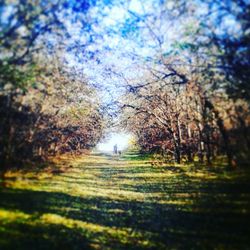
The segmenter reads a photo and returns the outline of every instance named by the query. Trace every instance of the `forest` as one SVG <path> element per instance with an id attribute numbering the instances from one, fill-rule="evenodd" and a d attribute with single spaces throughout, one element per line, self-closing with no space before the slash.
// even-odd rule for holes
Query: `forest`
<path id="1" fill-rule="evenodd" d="M 0 233 L 0 249 L 248 249 L 249 245 L 250 199 L 249 185 L 250 133 L 250 0 L 244 0 L 38 0 L 0 0 Z M 109 140 L 111 133 L 124 133 L 132 137 L 127 148 L 114 152 L 100 152 L 98 144 Z M 204 228 L 198 220 L 199 216 L 206 221 Z M 31 234 L 30 240 L 23 230 Z M 211 236 L 213 230 L 218 236 Z"/>

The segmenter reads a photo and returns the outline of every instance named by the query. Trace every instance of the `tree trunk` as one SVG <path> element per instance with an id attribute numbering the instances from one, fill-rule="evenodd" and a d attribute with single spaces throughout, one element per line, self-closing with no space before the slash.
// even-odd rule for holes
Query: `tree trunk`
<path id="1" fill-rule="evenodd" d="M 193 158 L 191 146 L 190 143 L 191 145 L 190 140 L 190 138 L 192 138 L 191 130 L 188 124 L 187 126 L 187 139 L 186 146 L 187 144 L 186 149 L 186 151 L 188 162 L 191 162 L 189 163 L 193 162 Z"/>
<path id="2" fill-rule="evenodd" d="M 175 144 L 175 159 L 176 163 L 180 164 L 181 162 L 181 154 L 179 145 L 176 143 Z"/>
<path id="3" fill-rule="evenodd" d="M 205 101 L 205 106 L 209 108 L 214 114 L 215 115 L 216 123 L 219 129 L 223 139 L 224 145 L 224 149 L 227 156 L 228 161 L 228 165 L 231 167 L 233 164 L 234 166 L 233 162 L 232 151 L 231 152 L 230 142 L 228 134 L 224 125 L 224 122 L 219 115 L 219 113 L 215 108 L 213 104 L 206 98 Z"/>

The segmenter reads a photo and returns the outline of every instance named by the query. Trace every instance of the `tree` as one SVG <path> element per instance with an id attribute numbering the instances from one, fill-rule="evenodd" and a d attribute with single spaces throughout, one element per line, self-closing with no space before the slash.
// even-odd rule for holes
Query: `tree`
<path id="1" fill-rule="evenodd" d="M 0 101 L 1 105 L 0 114 L 2 118 L 0 124 L 0 153 L 1 165 L 8 166 L 14 161 L 19 163 L 23 160 L 38 158 L 46 159 L 49 155 L 61 152 L 77 152 L 83 149 L 93 147 L 102 135 L 102 117 L 100 103 L 97 98 L 96 90 L 88 84 L 82 73 L 76 72 L 64 62 L 65 57 L 63 55 L 70 45 L 63 43 L 63 38 L 69 37 L 69 30 L 63 18 L 72 14 L 70 21 L 74 22 L 80 16 L 85 15 L 86 11 L 90 6 L 86 6 L 75 1 L 30 1 L 6 1 L 2 1 L 0 9 L 1 48 L 0 55 Z"/>

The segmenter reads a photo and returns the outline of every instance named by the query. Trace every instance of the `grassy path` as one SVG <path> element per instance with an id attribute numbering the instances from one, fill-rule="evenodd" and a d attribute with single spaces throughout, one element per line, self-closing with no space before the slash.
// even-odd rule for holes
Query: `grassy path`
<path id="1" fill-rule="evenodd" d="M 150 160 L 132 154 L 117 158 L 106 155 L 93 154 L 88 156 L 78 158 L 70 162 L 66 159 L 62 159 L 58 167 L 51 167 L 43 171 L 14 171 L 6 173 L 6 179 L 0 190 L 0 249 L 78 249 L 213 249 L 250 249 L 250 185 L 249 178 L 238 170 L 231 173 L 217 172 L 205 170 L 193 170 L 184 166 L 154 166 Z"/>

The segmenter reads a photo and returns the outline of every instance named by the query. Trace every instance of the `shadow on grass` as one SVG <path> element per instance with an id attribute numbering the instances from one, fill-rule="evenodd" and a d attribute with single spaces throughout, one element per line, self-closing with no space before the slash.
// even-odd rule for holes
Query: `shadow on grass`
<path id="1" fill-rule="evenodd" d="M 249 177 L 231 179 L 223 178 L 208 179 L 203 176 L 212 174 L 205 172 L 194 172 L 176 171 L 175 167 L 170 166 L 154 167 L 143 162 L 147 156 L 142 159 L 132 155 L 124 158 L 127 162 L 120 162 L 107 155 L 91 155 L 85 159 L 77 161 L 73 166 L 66 171 L 40 179 L 36 172 L 25 176 L 25 179 L 17 180 L 21 176 L 9 177 L 6 182 L 9 186 L 0 188 L 0 249 L 64 249 L 119 249 L 212 249 L 216 248 L 225 249 L 247 249 L 250 244 L 250 229 L 249 225 L 250 217 L 250 188 Z M 19 189 L 14 187 L 15 182 L 19 183 Z"/>
<path id="2" fill-rule="evenodd" d="M 223 183 L 216 183 L 215 186 L 204 186 L 202 190 L 208 192 L 202 195 L 196 195 L 198 190 L 193 190 L 195 194 L 188 197 L 192 200 L 192 205 L 185 204 L 187 197 L 176 197 L 178 193 L 175 187 L 175 193 L 170 193 L 169 200 L 176 200 L 177 204 L 169 204 L 166 199 L 166 204 L 147 201 L 143 202 L 96 197 L 83 198 L 62 193 L 22 190 L 7 188 L 2 189 L 0 195 L 0 208 L 9 211 L 19 211 L 29 216 L 28 223 L 22 220 L 13 222 L 6 220 L 0 227 L 2 249 L 95 249 L 96 243 L 103 249 L 109 248 L 114 249 L 163 249 L 167 246 L 177 248 L 181 247 L 187 249 L 201 247 L 207 249 L 221 246 L 225 248 L 246 249 L 250 241 L 248 237 L 250 233 L 248 221 L 250 221 L 248 196 L 245 200 L 238 196 L 242 191 L 242 187 L 238 185 L 227 186 Z M 63 221 L 47 223 L 38 221 L 46 214 L 52 214 L 60 217 Z M 143 246 L 138 244 L 135 232 L 139 233 L 153 245 Z M 151 190 L 160 186 L 160 183 L 143 185 L 138 189 Z M 117 234 L 112 235 L 107 228 L 117 230 Z M 119 230 L 126 230 L 127 234 L 119 236 Z M 76 223 L 80 221 L 86 223 L 81 227 Z M 178 192 L 182 193 L 188 191 L 181 188 Z M 178 204 L 178 200 L 183 201 L 185 205 Z M 88 230 L 89 225 L 96 225 Z M 219 192 L 223 196 L 218 196 Z M 236 205 L 241 202 L 240 206 Z"/>
<path id="3" fill-rule="evenodd" d="M 152 158 L 152 154 L 148 153 L 147 155 L 146 153 L 142 154 L 133 152 L 125 152 L 127 153 L 123 154 L 122 158 L 125 160 L 140 161 L 147 160 L 151 160 Z"/>
<path id="4" fill-rule="evenodd" d="M 7 223 L 3 225 L 0 224 L 0 233 L 1 237 L 0 242 L 0 246 L 2 250 L 9 249 L 17 250 L 20 249 L 27 249 L 31 250 L 36 249 L 36 250 L 49 249 L 60 249 L 64 250 L 73 249 L 90 249 L 89 241 L 84 236 L 79 230 L 75 229 L 70 229 L 64 226 L 60 225 L 50 225 L 42 224 L 34 225 L 22 222 L 16 222 L 11 223 Z"/>

